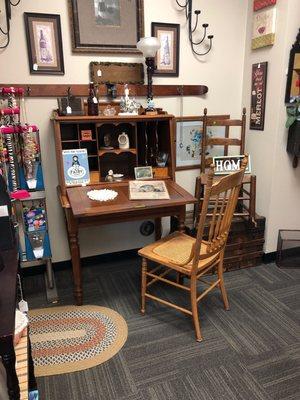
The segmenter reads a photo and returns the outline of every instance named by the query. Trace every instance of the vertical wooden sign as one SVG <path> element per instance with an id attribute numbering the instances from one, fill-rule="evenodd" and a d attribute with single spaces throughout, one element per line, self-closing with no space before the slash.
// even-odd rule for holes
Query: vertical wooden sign
<path id="1" fill-rule="evenodd" d="M 253 64 L 252 67 L 252 73 L 251 96 L 251 102 L 250 125 L 250 129 L 255 130 L 264 130 L 265 110 L 266 91 L 267 73 L 267 69 L 268 63 L 264 61 L 263 63 Z"/>

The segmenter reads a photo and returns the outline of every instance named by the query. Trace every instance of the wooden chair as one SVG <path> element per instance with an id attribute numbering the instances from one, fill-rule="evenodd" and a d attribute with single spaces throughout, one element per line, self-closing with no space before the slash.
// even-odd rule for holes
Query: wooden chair
<path id="1" fill-rule="evenodd" d="M 216 286 L 220 288 L 225 308 L 229 310 L 229 305 L 223 279 L 223 263 L 224 251 L 233 215 L 237 202 L 245 170 L 249 156 L 245 156 L 241 164 L 241 170 L 223 178 L 213 184 L 214 168 L 211 166 L 208 176 L 202 209 L 196 239 L 181 232 L 175 232 L 160 240 L 143 248 L 138 252 L 142 259 L 141 300 L 141 313 L 145 314 L 145 299 L 151 299 L 172 307 L 193 317 L 197 342 L 202 340 L 198 315 L 198 302 Z M 151 285 L 158 281 L 163 282 L 184 290 L 190 294 L 191 310 L 184 308 L 153 295 L 147 291 Z M 174 271 L 190 279 L 188 286 L 166 278 L 167 273 Z M 202 276 L 217 266 L 217 280 L 211 282 L 205 281 Z M 214 202 L 214 207 L 212 211 L 212 216 L 209 221 L 207 240 L 203 240 L 209 206 Z M 209 287 L 201 294 L 197 294 L 197 284 L 198 279 Z M 148 272 L 147 260 L 153 261 L 160 264 Z"/>
<path id="2" fill-rule="evenodd" d="M 203 139 L 201 143 L 201 165 L 200 169 L 201 175 L 196 178 L 195 193 L 195 197 L 200 200 L 194 209 L 194 221 L 196 221 L 203 201 L 204 186 L 206 185 L 207 175 L 206 169 L 210 166 L 213 161 L 211 157 L 206 157 L 207 149 L 211 146 L 220 146 L 224 147 L 224 156 L 228 155 L 229 147 L 235 147 L 236 149 L 235 154 L 243 155 L 245 151 L 246 110 L 244 107 L 241 119 L 218 118 L 220 117 L 213 118 L 207 114 L 207 108 L 204 109 L 203 124 Z M 234 216 L 248 219 L 256 225 L 255 219 L 256 215 L 256 176 L 254 175 L 248 174 L 244 176 L 240 194 L 238 201 L 238 207 L 235 211 Z M 225 131 L 225 137 L 209 137 L 207 130 L 211 126 L 223 127 Z M 231 134 L 231 129 L 235 129 L 238 131 L 233 138 Z M 219 177 L 215 177 L 215 179 L 220 179 Z"/>

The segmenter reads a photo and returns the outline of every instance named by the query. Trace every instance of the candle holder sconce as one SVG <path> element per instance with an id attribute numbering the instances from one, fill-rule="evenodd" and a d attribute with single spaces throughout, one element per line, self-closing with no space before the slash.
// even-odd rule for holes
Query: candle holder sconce
<path id="1" fill-rule="evenodd" d="M 195 39 L 196 31 L 198 27 L 199 20 L 199 16 L 202 10 L 197 9 L 193 11 L 193 4 L 192 0 L 185 0 L 185 4 L 181 4 L 179 0 L 175 0 L 177 5 L 183 10 L 185 11 L 186 19 L 188 23 L 188 32 L 191 48 L 194 54 L 199 56 L 203 56 L 209 53 L 212 47 L 212 43 L 213 35 L 207 35 L 207 29 L 210 25 L 206 23 L 202 24 L 203 30 L 203 34 L 201 39 L 197 40 Z M 207 50 L 203 52 L 196 50 L 195 46 L 199 46 L 203 44 L 206 38 L 209 40 L 209 46 Z M 193 13 L 196 17 L 195 21 L 194 26 L 192 21 Z"/>

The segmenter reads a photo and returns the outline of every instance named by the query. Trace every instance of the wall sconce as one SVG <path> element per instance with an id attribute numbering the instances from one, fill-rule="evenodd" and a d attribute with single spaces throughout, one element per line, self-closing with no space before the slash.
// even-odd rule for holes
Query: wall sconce
<path id="1" fill-rule="evenodd" d="M 140 50 L 145 58 L 147 69 L 147 107 L 146 111 L 154 111 L 154 107 L 152 87 L 153 79 L 152 81 L 153 74 L 155 70 L 155 57 L 156 53 L 161 46 L 159 40 L 155 37 L 143 37 L 137 44 L 137 49 Z"/>
<path id="2" fill-rule="evenodd" d="M 194 54 L 201 56 L 208 54 L 212 47 L 212 43 L 213 35 L 210 35 L 206 36 L 207 34 L 207 29 L 209 25 L 209 24 L 206 23 L 202 24 L 203 30 L 203 35 L 201 39 L 197 41 L 193 41 L 193 35 L 195 32 L 198 26 L 198 21 L 201 10 L 197 9 L 194 12 L 195 16 L 196 14 L 196 19 L 194 27 L 192 27 L 192 21 L 193 9 L 192 0 L 185 0 L 185 4 L 181 4 L 178 0 L 175 0 L 177 4 L 181 9 L 185 9 L 186 18 L 188 22 L 188 31 L 191 48 Z M 208 50 L 202 53 L 195 50 L 195 46 L 201 45 L 207 37 L 209 40 L 209 46 Z"/>

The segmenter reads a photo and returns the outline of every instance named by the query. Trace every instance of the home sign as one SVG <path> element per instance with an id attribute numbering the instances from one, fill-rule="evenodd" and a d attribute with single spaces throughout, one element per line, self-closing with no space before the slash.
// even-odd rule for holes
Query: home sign
<path id="1" fill-rule="evenodd" d="M 244 157 L 244 155 L 237 155 L 235 156 L 223 156 L 213 157 L 213 163 L 215 167 L 215 174 L 218 175 L 224 175 L 229 174 L 233 172 L 239 171 L 241 167 L 241 163 Z M 245 172 L 247 174 L 251 173 L 251 169 L 250 154 L 248 158 L 248 163 Z"/>

